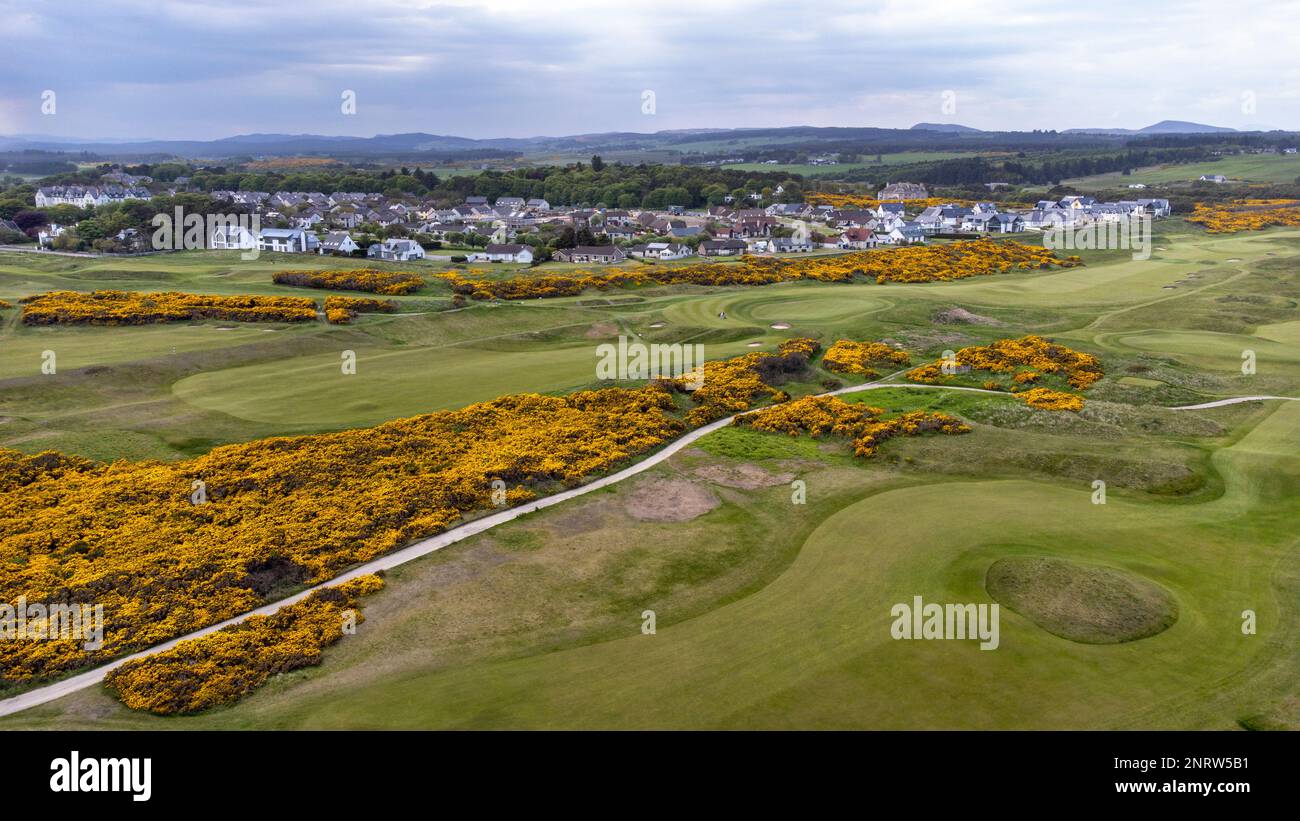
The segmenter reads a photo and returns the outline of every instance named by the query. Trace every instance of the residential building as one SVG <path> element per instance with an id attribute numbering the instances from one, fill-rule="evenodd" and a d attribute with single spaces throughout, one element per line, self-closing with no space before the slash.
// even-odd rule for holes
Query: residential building
<path id="1" fill-rule="evenodd" d="M 699 247 L 699 253 L 703 256 L 730 256 L 743 255 L 746 250 L 746 244 L 740 239 L 716 239 L 703 241 Z"/>
<path id="2" fill-rule="evenodd" d="M 928 199 L 928 193 L 924 185 L 916 183 L 899 182 L 888 184 L 878 192 L 877 199 L 882 201 L 891 200 Z"/>
<path id="3" fill-rule="evenodd" d="M 320 243 L 319 254 L 350 255 L 360 247 L 347 232 L 330 232 Z"/>
<path id="4" fill-rule="evenodd" d="M 397 261 L 402 262 L 425 258 L 425 250 L 415 240 L 391 238 L 372 245 L 367 249 L 367 257 L 389 261 Z"/>
<path id="5" fill-rule="evenodd" d="M 258 248 L 262 251 L 268 251 L 294 253 L 312 253 L 316 251 L 319 245 L 319 241 L 314 234 L 301 228 L 271 228 L 262 230 L 257 239 Z"/>
<path id="6" fill-rule="evenodd" d="M 531 264 L 534 258 L 533 250 L 530 246 L 522 244 L 488 244 L 482 252 L 471 255 L 470 261 L 507 262 Z"/>
<path id="7" fill-rule="evenodd" d="M 574 248 L 557 250 L 554 255 L 559 261 L 582 264 L 609 264 L 624 261 L 628 255 L 619 247 L 611 245 L 606 246 L 579 246 Z"/>

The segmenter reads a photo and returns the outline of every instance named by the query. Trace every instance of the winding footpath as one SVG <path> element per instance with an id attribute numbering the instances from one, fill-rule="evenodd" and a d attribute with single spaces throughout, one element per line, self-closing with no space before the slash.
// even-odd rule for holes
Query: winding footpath
<path id="1" fill-rule="evenodd" d="M 314 592 L 361 576 L 396 567 L 518 518 L 618 483 L 660 464 L 704 437 L 731 424 L 736 418 L 756 411 L 751 410 L 718 420 L 689 432 L 642 460 L 628 467 L 580 486 L 473 520 L 368 562 L 294 595 L 87 671 L 0 701 L 0 716 L 13 714 L 99 684 L 109 672 L 126 663 L 168 650 L 185 641 L 205 636 L 242 621 L 253 615 L 270 615 L 285 607 L 301 601 Z M 876 389 L 898 387 L 913 389 L 948 390 L 1007 395 L 1007 392 L 957 386 L 901 384 L 888 382 L 902 370 L 878 380 L 821 394 L 825 396 L 836 396 Z M 1300 402 L 1297 397 L 1247 396 L 1171 408 L 1175 410 L 1205 409 L 1246 402 L 1277 399 Z"/>

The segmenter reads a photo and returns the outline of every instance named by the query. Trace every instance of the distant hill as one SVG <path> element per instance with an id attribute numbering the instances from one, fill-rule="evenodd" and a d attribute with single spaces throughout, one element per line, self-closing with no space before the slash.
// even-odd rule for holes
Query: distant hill
<path id="1" fill-rule="evenodd" d="M 975 128 L 953 123 L 952 124 L 936 123 L 917 123 L 911 127 L 911 130 L 918 130 L 933 131 L 947 133 L 974 133 L 981 132 L 981 129 Z"/>
<path id="2" fill-rule="evenodd" d="M 634 161 L 638 152 L 657 151 L 661 162 L 664 155 L 680 154 L 685 161 L 723 152 L 745 157 L 779 147 L 801 152 L 824 151 L 891 153 L 912 150 L 965 151 L 1069 147 L 1086 148 L 1115 144 L 1127 139 L 1175 134 L 1231 133 L 1232 129 L 1179 121 L 1165 121 L 1139 129 L 1073 129 L 1065 131 L 988 131 L 954 123 L 920 123 L 905 129 L 852 126 L 824 127 L 799 126 L 732 129 L 682 129 L 650 133 L 610 132 L 555 136 L 480 139 L 418 132 L 357 137 L 304 134 L 251 133 L 210 140 L 126 140 L 82 139 L 41 135 L 0 135 L 0 152 L 47 151 L 93 155 L 101 160 L 110 157 L 136 161 L 176 157 L 213 160 L 289 156 L 323 156 L 341 159 L 396 158 L 418 162 L 549 157 L 585 158 L 597 153 L 617 161 Z M 701 142 L 714 143 L 710 148 L 699 148 Z"/>
<path id="3" fill-rule="evenodd" d="M 1067 129 L 1062 133 L 1073 134 L 1112 135 L 1194 134 L 1213 133 L 1226 133 L 1237 132 L 1234 128 L 1220 127 L 1184 121 L 1166 120 L 1138 129 L 1106 128 L 1085 128 Z"/>

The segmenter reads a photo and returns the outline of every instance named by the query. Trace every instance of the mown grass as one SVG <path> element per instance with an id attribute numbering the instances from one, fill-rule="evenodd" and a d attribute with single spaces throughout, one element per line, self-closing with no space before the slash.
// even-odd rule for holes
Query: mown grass
<path id="1" fill-rule="evenodd" d="M 1300 365 L 1290 350 L 1296 231 L 1220 237 L 1172 229 L 1151 261 L 1098 257 L 1085 269 L 912 286 L 796 285 L 690 293 L 639 294 L 637 303 L 579 299 L 404 317 L 241 340 L 213 331 L 212 341 L 171 355 L 165 342 L 100 344 L 107 372 L 91 373 L 96 345 L 87 343 L 84 365 L 50 380 L 19 370 L 0 384 L 0 441 L 27 447 L 64 444 L 96 453 L 186 453 L 219 441 L 400 414 L 420 403 L 459 402 L 498 380 L 515 392 L 585 377 L 574 352 L 594 351 L 597 322 L 669 342 L 710 331 L 709 357 L 794 335 L 903 340 L 917 363 L 946 348 L 1036 331 L 1101 355 L 1107 373 L 1079 415 L 1033 411 L 1011 397 L 891 387 L 848 396 L 896 412 L 923 407 L 959 415 L 973 423 L 972 434 L 890 440 L 873 461 L 854 460 L 842 443 L 723 429 L 655 471 L 670 480 L 700 482 L 697 467 L 757 463 L 773 473 L 792 472 L 806 485 L 806 504 L 795 504 L 788 483 L 750 490 L 715 486 L 722 506 L 687 523 L 648 523 L 629 517 L 624 485 L 533 515 L 396 570 L 368 607 L 362 631 L 328 651 L 324 666 L 281 677 L 236 707 L 169 721 L 130 713 L 95 689 L 1 720 L 4 727 L 309 728 L 351 727 L 1016 728 L 1072 727 L 1295 728 L 1294 681 L 1300 670 L 1300 569 L 1294 525 L 1300 488 L 1300 408 L 1291 402 L 1177 413 L 1158 406 L 1237 393 L 1297 393 Z M 992 602 L 984 583 L 994 563 L 1042 557 L 1118 571 L 1167 589 L 1179 607 L 1179 619 L 1163 632 L 1120 644 L 1080 644 L 1005 610 L 997 652 L 962 642 L 900 642 L 889 639 L 890 607 L 900 601 Z M 384 380 L 339 392 L 324 366 L 345 343 L 362 353 L 362 364 L 392 361 Z M 937 325 L 934 314 L 958 306 L 997 320 L 998 326 Z M 1239 372 L 1241 345 L 1255 347 L 1261 367 L 1252 379 Z M 1249 608 L 1259 616 L 1259 634 L 1242 635 L 1240 614 Z M 37 346 L 10 323 L 3 341 Z M 657 633 L 640 632 L 646 609 L 657 612 Z M 1106 482 L 1106 504 L 1093 504 L 1096 480 Z M 476 367 L 459 372 L 455 361 L 472 357 Z"/>

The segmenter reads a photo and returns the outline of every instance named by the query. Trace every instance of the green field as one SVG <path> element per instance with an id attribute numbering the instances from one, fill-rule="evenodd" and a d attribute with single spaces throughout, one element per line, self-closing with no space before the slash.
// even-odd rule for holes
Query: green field
<path id="1" fill-rule="evenodd" d="M 724 169 L 757 172 L 777 172 L 801 175 L 807 177 L 833 177 L 857 170 L 876 167 L 928 162 L 980 155 L 970 152 L 958 152 L 917 151 L 882 154 L 878 163 L 873 155 L 866 155 L 868 160 L 857 162 L 845 162 L 832 165 L 792 164 L 771 164 L 758 162 L 727 164 Z"/>
<path id="2" fill-rule="evenodd" d="M 1131 183 L 1142 183 L 1148 185 L 1190 183 L 1198 180 L 1200 176 L 1222 174 L 1234 183 L 1294 183 L 1300 176 L 1300 155 L 1266 154 L 1262 155 L 1236 155 L 1209 162 L 1157 166 L 1134 169 L 1128 177 L 1116 172 L 1065 180 L 1063 184 L 1083 190 L 1095 190 L 1121 188 Z"/>
<path id="3" fill-rule="evenodd" d="M 1114 252 L 1085 252 L 1087 267 L 916 285 L 793 284 L 758 288 L 656 288 L 452 311 L 440 283 L 402 300 L 402 314 L 366 317 L 349 327 L 201 323 L 135 328 L 26 328 L 11 310 L 0 312 L 0 445 L 32 452 L 50 447 L 98 458 L 179 458 L 223 442 L 360 425 L 525 391 L 560 391 L 594 384 L 595 346 L 622 333 L 662 342 L 700 342 L 711 359 L 771 347 L 791 335 L 897 341 L 919 362 L 965 345 L 1036 332 L 1100 356 L 1106 373 L 1080 414 L 1033 411 L 1009 396 L 892 387 L 851 396 L 894 413 L 923 407 L 958 415 L 972 424 L 970 435 L 891 440 L 873 460 L 855 459 L 843 441 L 798 439 L 727 427 L 636 478 L 502 526 L 392 571 L 385 590 L 363 603 L 366 622 L 327 653 L 323 665 L 281 676 L 236 706 L 170 720 L 130 712 L 97 687 L 0 720 L 2 728 L 1300 728 L 1300 536 L 1300 403 L 1271 401 L 1190 412 L 1164 408 L 1244 394 L 1300 395 L 1300 230 L 1210 236 L 1177 222 L 1160 225 L 1150 261 Z M 269 284 L 270 274 L 293 257 L 247 263 L 208 253 L 111 261 L 0 256 L 0 299 L 52 288 L 172 288 L 225 293 L 306 293 Z M 970 641 L 897 641 L 890 638 L 891 606 L 909 601 L 992 603 L 987 581 L 993 568 L 1017 568 L 1016 589 L 1003 588 L 1000 647 L 986 652 Z M 672 484 L 702 487 L 718 504 L 682 521 L 657 521 L 655 489 Z M 1085 567 L 1090 585 L 1117 585 L 1104 601 L 1071 601 L 1058 587 L 1033 587 L 1035 572 Z M 1085 605 L 1116 623 L 1151 623 L 1137 639 L 1107 642 L 1062 620 Z M 1135 590 L 1161 604 L 1150 613 L 1126 610 Z M 955 306 L 981 317 L 979 325 L 939 321 Z M 342 350 L 358 352 L 358 374 L 342 375 L 337 364 Z M 40 355 L 57 351 L 59 375 L 40 375 Z M 657 632 L 641 634 L 644 610 L 656 611 Z M 795 478 L 806 483 L 807 504 L 790 499 Z M 1240 630 L 1246 609 L 1257 615 L 1257 635 Z M 1096 480 L 1106 482 L 1106 504 L 1093 504 Z M 1247 349 L 1255 354 L 1255 374 L 1240 370 Z"/>

